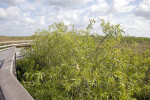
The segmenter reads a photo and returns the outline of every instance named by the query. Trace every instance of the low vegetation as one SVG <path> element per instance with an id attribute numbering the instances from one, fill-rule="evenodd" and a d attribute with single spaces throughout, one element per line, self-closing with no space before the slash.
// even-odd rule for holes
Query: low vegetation
<path id="1" fill-rule="evenodd" d="M 12 41 L 25 40 L 32 40 L 33 38 L 33 36 L 0 36 L 0 42 L 7 41 Z"/>
<path id="2" fill-rule="evenodd" d="M 121 25 L 111 25 L 102 20 L 100 25 L 105 36 L 103 38 L 97 34 L 91 35 L 92 26 L 95 22 L 95 20 L 91 20 L 86 30 L 77 30 L 71 25 L 68 26 L 61 22 L 49 26 L 47 30 L 37 31 L 35 34 L 35 39 L 32 45 L 32 47 L 25 52 L 25 56 L 23 60 L 18 60 L 17 63 L 18 67 L 17 68 L 18 78 L 22 84 L 33 97 L 36 100 L 137 100 L 150 100 L 150 83 L 148 69 L 150 69 L 150 51 L 146 50 L 139 53 L 132 49 L 136 47 L 136 43 L 132 42 L 130 43 L 122 40 L 122 35 L 124 32 L 120 26 Z"/>
<path id="3" fill-rule="evenodd" d="M 131 43 L 136 42 L 136 47 L 132 49 L 135 51 L 142 54 L 144 52 L 142 51 L 150 50 L 150 38 L 138 37 L 124 37 L 123 36 L 122 41 L 126 41 L 127 43 Z"/>

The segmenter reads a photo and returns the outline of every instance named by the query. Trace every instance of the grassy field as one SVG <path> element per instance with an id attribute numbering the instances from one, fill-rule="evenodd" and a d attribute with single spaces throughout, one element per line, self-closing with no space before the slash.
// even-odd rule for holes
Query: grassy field
<path id="1" fill-rule="evenodd" d="M 138 37 L 125 37 L 121 40 L 125 41 L 129 42 L 127 43 L 136 42 L 137 43 L 137 47 L 135 49 L 134 47 L 135 51 L 139 51 L 138 52 L 146 51 L 148 48 L 150 51 L 150 38 Z M 32 36 L 0 36 L 0 42 L 5 41 L 10 41 L 25 40 L 32 40 L 35 38 Z"/>
<path id="2" fill-rule="evenodd" d="M 128 40 L 126 41 L 130 42 L 134 41 L 138 43 L 150 43 L 150 38 L 140 37 L 124 37 L 123 40 Z"/>
<path id="3" fill-rule="evenodd" d="M 32 40 L 34 38 L 31 36 L 16 36 L 18 37 L 12 36 L 0 36 L 0 42 L 5 41 L 11 41 L 24 40 Z"/>
<path id="4" fill-rule="evenodd" d="M 147 50 L 148 48 L 150 51 L 150 38 L 138 37 L 125 37 L 124 36 L 123 41 L 127 41 L 129 43 L 136 42 L 137 44 L 136 48 L 133 48 L 134 50 L 140 53 Z"/>

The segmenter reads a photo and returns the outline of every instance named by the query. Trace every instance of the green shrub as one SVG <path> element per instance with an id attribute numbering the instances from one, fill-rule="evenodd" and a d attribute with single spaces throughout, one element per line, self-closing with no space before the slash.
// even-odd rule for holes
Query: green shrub
<path id="1" fill-rule="evenodd" d="M 144 100 L 144 98 L 150 98 L 148 96 L 150 92 L 146 91 L 150 85 L 143 82 L 148 82 L 148 78 L 146 81 L 146 72 L 150 63 L 150 56 L 145 56 L 141 55 L 136 52 L 132 51 L 132 49 L 135 45 L 133 44 L 121 43 L 121 45 L 124 45 L 124 48 L 119 48 L 122 36 L 123 31 L 120 25 L 111 25 L 103 20 L 100 25 L 102 29 L 105 34 L 104 38 L 98 43 L 96 38 L 100 36 L 98 34 L 90 35 L 92 29 L 92 25 L 96 22 L 93 20 L 91 20 L 89 25 L 86 30 L 75 30 L 72 25 L 68 26 L 61 22 L 49 26 L 48 30 L 38 30 L 35 34 L 35 40 L 33 43 L 31 48 L 25 52 L 25 58 L 18 61 L 18 78 L 22 84 L 36 100 L 128 100 L 132 99 L 134 100 L 139 97 Z M 142 92 L 144 89 L 145 93 Z M 145 55 L 149 54 L 147 52 Z"/>

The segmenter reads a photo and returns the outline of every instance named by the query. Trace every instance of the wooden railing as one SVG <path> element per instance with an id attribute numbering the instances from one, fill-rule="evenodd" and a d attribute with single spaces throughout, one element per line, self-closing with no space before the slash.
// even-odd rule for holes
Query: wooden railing
<path id="1" fill-rule="evenodd" d="M 29 46 L 32 41 L 13 41 L 9 42 L 0 42 L 0 44 L 4 44 L 0 46 L 1 50 L 1 54 L 4 50 L 10 49 L 10 51 L 8 55 L 4 61 L 1 67 L 0 68 L 0 100 L 33 100 L 33 98 L 32 97 L 20 83 L 15 76 L 16 70 L 15 71 L 16 65 L 16 46 Z M 28 44 L 21 44 L 23 43 L 27 42 L 26 43 Z M 16 44 L 13 44 L 14 43 Z"/>
<path id="2" fill-rule="evenodd" d="M 20 41 L 8 41 L 0 42 L 0 52 L 8 49 L 13 46 L 18 47 L 24 47 L 31 46 L 31 43 L 34 41 L 32 40 L 24 40 Z"/>

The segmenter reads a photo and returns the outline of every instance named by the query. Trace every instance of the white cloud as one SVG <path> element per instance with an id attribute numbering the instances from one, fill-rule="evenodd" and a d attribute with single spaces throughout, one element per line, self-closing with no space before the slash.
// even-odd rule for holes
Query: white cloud
<path id="1" fill-rule="evenodd" d="M 0 0 L 0 3 L 13 4 L 11 5 L 19 3 L 25 0 Z"/>
<path id="2" fill-rule="evenodd" d="M 139 8 L 140 9 L 142 9 L 144 11 L 150 11 L 150 0 L 144 0 L 140 3 Z"/>
<path id="3" fill-rule="evenodd" d="M 139 5 L 135 12 L 135 15 L 144 17 L 145 18 L 150 20 L 150 0 L 143 0 Z"/>
<path id="4" fill-rule="evenodd" d="M 46 24 L 45 19 L 47 17 L 43 16 L 36 16 L 34 19 L 29 17 L 30 16 L 20 16 L 19 21 L 20 24 L 24 24 L 25 26 L 28 25 L 26 26 L 31 25 L 31 26 L 34 25 L 45 25 Z"/>
<path id="5" fill-rule="evenodd" d="M 35 5 L 36 4 L 31 3 L 23 6 L 24 9 L 29 11 L 29 10 L 33 11 L 36 10 Z"/>
<path id="6" fill-rule="evenodd" d="M 25 36 L 32 35 L 34 32 L 35 30 L 36 29 L 31 26 L 33 25 L 26 25 L 25 23 L 21 23 L 21 22 L 16 20 L 12 20 L 8 21 L 7 20 L 3 23 L 0 23 L 0 28 L 1 32 L 0 30 L 0 35 L 11 36 Z"/>
<path id="7" fill-rule="evenodd" d="M 136 6 L 134 5 L 130 5 L 130 3 L 136 1 L 134 0 L 113 0 L 112 6 L 113 7 L 111 8 L 117 12 L 121 13 L 122 12 L 130 12 L 134 9 L 135 9 Z"/>
<path id="8" fill-rule="evenodd" d="M 86 15 L 84 16 L 78 20 L 77 24 L 76 22 L 77 26 L 77 27 L 81 28 L 85 28 L 89 23 L 89 18 L 90 20 L 89 16 Z"/>
<path id="9" fill-rule="evenodd" d="M 125 26 L 125 32 L 130 35 L 135 36 L 142 36 L 146 37 L 146 36 L 150 37 L 150 20 L 147 20 L 149 18 L 150 19 L 150 12 L 149 14 L 150 8 L 150 0 L 144 0 L 140 2 L 139 6 L 134 4 L 137 0 L 38 0 L 32 1 L 26 0 L 28 1 L 20 0 L 0 0 L 0 3 L 14 4 L 16 4 L 22 1 L 25 1 L 17 5 L 7 5 L 5 6 L 9 8 L 0 8 L 0 35 L 32 35 L 36 29 L 46 29 L 48 25 L 52 24 L 55 22 L 64 21 L 65 24 L 75 24 L 75 28 L 79 29 L 84 28 L 89 24 L 89 19 L 95 18 L 95 20 L 104 19 L 106 20 L 104 21 L 109 21 L 113 24 L 121 24 L 124 28 Z M 96 31 L 98 32 L 102 29 L 99 28 L 99 24 L 97 24 L 93 27 L 96 27 Z M 138 16 L 144 16 L 142 17 L 148 18 L 147 19 L 140 17 Z M 133 13 L 136 9 L 135 15 Z M 128 15 L 131 14 L 133 15 Z"/>
<path id="10" fill-rule="evenodd" d="M 17 16 L 19 16 L 20 10 L 19 8 L 15 7 L 11 7 L 4 9 L 5 8 L 0 8 L 0 19 L 11 19 Z"/>
<path id="11" fill-rule="evenodd" d="M 112 0 L 108 5 L 108 1 L 107 3 L 106 0 L 97 0 L 98 2 L 94 4 L 90 7 L 92 13 L 97 14 L 107 14 L 112 13 L 113 14 L 115 12 L 120 13 L 124 13 L 133 11 L 136 7 L 135 5 L 129 3 L 135 2 L 134 1 L 136 0 Z"/>
<path id="12" fill-rule="evenodd" d="M 123 27 L 126 34 L 125 35 L 135 36 L 140 37 L 150 37 L 150 21 L 147 20 L 141 17 L 138 17 L 133 14 L 129 15 L 116 16 L 112 14 L 110 14 L 106 16 L 102 15 L 104 16 L 98 16 L 94 19 L 98 21 L 99 19 L 103 19 L 107 22 L 109 21 L 110 23 L 114 25 L 119 24 L 122 26 L 122 29 Z M 100 27 L 99 29 L 99 24 L 95 25 L 95 26 L 97 33 L 102 34 L 101 31 Z"/>
<path id="13" fill-rule="evenodd" d="M 69 20 L 75 20 L 79 17 L 78 16 L 75 12 L 71 11 L 63 11 L 65 12 L 61 12 L 57 15 L 57 19 L 60 20 L 66 19 Z"/>
<path id="14" fill-rule="evenodd" d="M 45 16 L 38 16 L 36 19 L 36 23 L 41 25 L 45 25 Z"/>
<path id="15" fill-rule="evenodd" d="M 42 8 L 46 5 L 44 4 L 48 4 L 48 0 L 34 0 L 35 6 L 38 8 Z"/>
<path id="16" fill-rule="evenodd" d="M 122 25 L 125 29 L 124 29 L 127 34 L 131 36 L 146 37 L 150 37 L 150 21 L 147 20 L 141 17 L 138 17 L 132 14 L 131 15 L 127 15 L 123 17 L 119 18 L 113 18 L 114 22 L 115 20 L 117 24 L 118 23 Z"/>
<path id="17" fill-rule="evenodd" d="M 49 0 L 49 4 L 51 5 L 65 7 L 72 7 L 70 8 L 75 7 L 76 7 L 84 5 L 93 0 Z"/>
<path id="18" fill-rule="evenodd" d="M 31 17 L 23 17 L 22 19 L 21 17 L 21 22 L 31 24 L 35 23 L 35 20 L 30 18 Z"/>
<path id="19" fill-rule="evenodd" d="M 107 11 L 109 7 L 109 6 L 106 2 L 105 0 L 99 0 L 98 3 L 99 4 L 95 4 L 91 6 L 91 12 L 97 14 L 104 14 L 106 11 L 107 13 Z"/>

